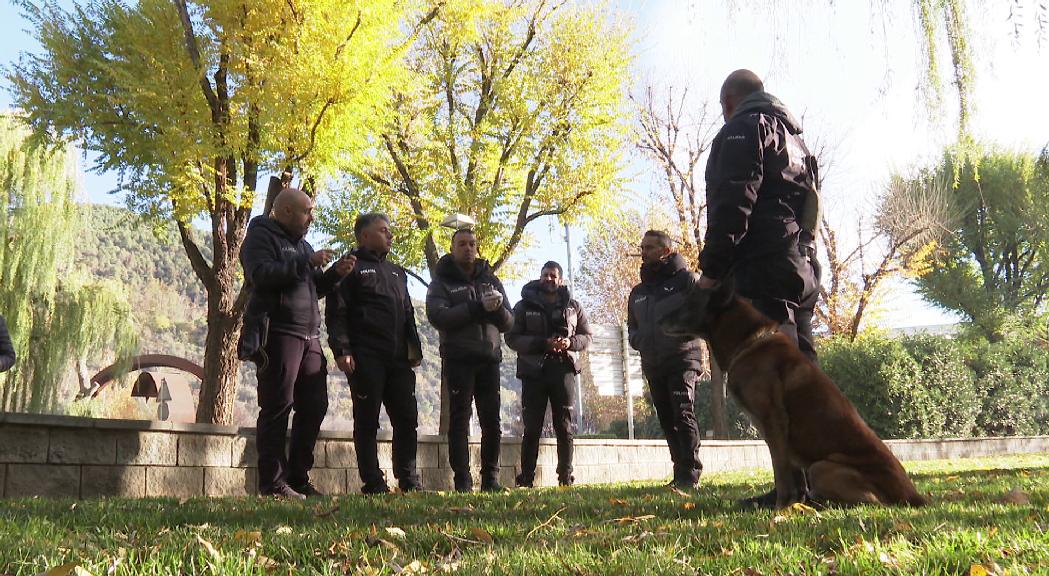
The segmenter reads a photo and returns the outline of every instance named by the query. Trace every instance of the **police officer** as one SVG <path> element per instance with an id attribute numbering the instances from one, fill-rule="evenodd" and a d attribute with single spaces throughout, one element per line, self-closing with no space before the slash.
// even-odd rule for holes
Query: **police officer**
<path id="1" fill-rule="evenodd" d="M 452 236 L 451 252 L 439 260 L 427 295 L 426 308 L 429 321 L 439 331 L 443 381 L 449 392 L 450 404 L 450 423 L 448 432 L 449 462 L 454 474 L 454 488 L 461 493 L 473 490 L 467 438 L 473 403 L 475 401 L 482 435 L 481 444 L 481 491 L 502 491 L 498 480 L 500 441 L 500 364 L 502 359 L 500 334 L 510 329 L 513 319 L 503 287 L 486 260 L 478 258 L 477 235 L 471 229 L 459 229 Z"/>
<path id="2" fill-rule="evenodd" d="M 574 376 L 580 372 L 578 353 L 590 345 L 592 338 L 586 314 L 563 283 L 563 271 L 558 263 L 551 261 L 542 266 L 540 279 L 527 283 L 522 290 L 522 299 L 514 308 L 513 326 L 506 336 L 507 344 L 518 353 L 517 375 L 522 381 L 522 414 L 524 426 L 520 473 L 516 479 L 517 487 L 533 487 L 541 431 L 548 403 L 551 409 L 553 425 L 557 442 L 557 472 L 560 486 L 568 486 L 574 483 L 572 460 L 575 429 L 574 413 L 576 398 Z"/>
<path id="3" fill-rule="evenodd" d="M 355 263 L 352 257 L 341 258 L 325 273 L 322 269 L 334 256 L 330 250 L 314 251 L 304 237 L 313 219 L 313 200 L 298 189 L 286 188 L 276 196 L 270 215 L 257 216 L 250 222 L 239 257 L 251 292 L 238 349 L 238 357 L 255 361 L 257 367 L 259 414 L 257 422 L 258 484 L 260 494 L 299 499 L 320 494 L 310 481 L 308 474 L 314 462 L 313 451 L 320 427 L 327 410 L 327 365 L 319 341 L 320 315 L 318 302 Z M 290 413 L 295 410 L 289 454 L 284 453 Z"/>
<path id="4" fill-rule="evenodd" d="M 647 381 L 655 410 L 666 439 L 674 466 L 673 485 L 679 488 L 694 488 L 698 482 L 703 469 L 699 457 L 700 435 L 694 410 L 695 388 L 701 369 L 700 340 L 666 335 L 657 323 L 667 312 L 680 306 L 683 298 L 698 282 L 698 275 L 690 271 L 684 258 L 673 250 L 673 240 L 663 231 L 650 230 L 645 233 L 641 243 L 642 265 L 640 271 L 641 282 L 632 289 L 628 302 L 628 332 L 630 345 L 640 352 L 643 372 Z"/>
<path id="5" fill-rule="evenodd" d="M 814 243 L 819 208 L 817 165 L 801 137 L 801 125 L 779 100 L 766 92 L 760 79 L 750 70 L 737 70 L 729 75 L 722 85 L 720 98 L 725 124 L 713 140 L 706 170 L 708 221 L 704 247 L 700 255 L 700 288 L 711 288 L 731 273 L 737 292 L 750 300 L 757 309 L 780 324 L 779 330 L 796 341 L 801 351 L 816 362 L 811 323 L 818 292 L 819 272 Z M 775 501 L 775 491 L 749 500 L 749 504 L 772 505 Z M 804 473 L 798 469 L 799 485 L 804 485 Z"/>
<path id="6" fill-rule="evenodd" d="M 404 268 L 387 260 L 393 241 L 389 218 L 383 214 L 369 213 L 359 216 L 355 222 L 354 231 L 359 248 L 353 252 L 357 259 L 356 266 L 338 285 L 326 301 L 326 320 L 330 344 L 338 366 L 348 376 L 353 406 L 353 434 L 363 494 L 388 493 L 390 489 L 379 467 L 376 440 L 381 406 L 385 406 L 393 428 L 393 471 L 403 493 L 422 489 L 416 465 L 418 412 L 415 388 L 416 378 L 413 368 L 418 367 L 422 361 L 421 346 L 414 315 L 414 310 L 407 288 L 407 275 Z"/>

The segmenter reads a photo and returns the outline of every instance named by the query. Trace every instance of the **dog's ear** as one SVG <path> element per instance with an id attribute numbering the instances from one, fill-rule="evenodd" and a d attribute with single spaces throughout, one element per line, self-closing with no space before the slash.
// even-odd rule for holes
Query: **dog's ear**
<path id="1" fill-rule="evenodd" d="M 729 306 L 736 296 L 734 275 L 730 273 L 717 284 L 712 290 L 710 296 L 709 305 L 711 309 L 718 310 L 723 309 Z"/>

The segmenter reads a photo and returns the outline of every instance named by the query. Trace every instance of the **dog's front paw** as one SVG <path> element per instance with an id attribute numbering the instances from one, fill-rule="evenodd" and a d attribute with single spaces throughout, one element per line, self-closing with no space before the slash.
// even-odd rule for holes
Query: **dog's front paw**
<path id="1" fill-rule="evenodd" d="M 744 510 L 771 509 L 775 508 L 777 503 L 776 492 L 773 488 L 773 490 L 764 494 L 742 499 L 737 501 L 737 505 Z"/>

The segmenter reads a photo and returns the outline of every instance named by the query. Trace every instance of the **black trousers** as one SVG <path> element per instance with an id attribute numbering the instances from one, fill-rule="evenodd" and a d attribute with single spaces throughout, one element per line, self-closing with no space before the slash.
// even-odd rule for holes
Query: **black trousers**
<path id="1" fill-rule="evenodd" d="M 648 384 L 654 406 L 668 445 L 674 467 L 674 483 L 693 485 L 698 481 L 702 472 L 702 465 L 699 458 L 700 434 L 694 409 L 695 387 L 700 374 L 694 370 L 671 366 L 644 366 L 643 371 Z"/>
<path id="2" fill-rule="evenodd" d="M 393 428 L 392 462 L 394 474 L 402 490 L 421 487 L 416 465 L 418 412 L 415 390 L 416 374 L 406 361 L 390 361 L 364 352 L 354 354 L 355 371 L 349 378 L 353 407 L 353 434 L 359 472 L 365 493 L 387 487 L 379 465 L 376 440 L 381 406 L 385 406 Z"/>
<path id="3" fill-rule="evenodd" d="M 498 483 L 501 433 L 500 422 L 500 374 L 498 362 L 482 361 L 446 360 L 442 366 L 442 376 L 449 390 L 450 402 L 450 418 L 448 434 L 449 463 L 454 473 L 456 488 L 464 489 L 472 486 L 468 440 L 469 426 L 475 402 L 481 431 L 481 477 L 483 486 Z"/>
<path id="4" fill-rule="evenodd" d="M 801 247 L 784 255 L 772 256 L 739 264 L 734 271 L 737 292 L 742 296 L 749 299 L 756 308 L 770 318 L 780 324 L 779 330 L 795 341 L 802 352 L 816 363 L 817 359 L 812 330 L 812 321 L 819 294 L 821 269 L 813 251 L 808 248 Z"/>
<path id="5" fill-rule="evenodd" d="M 551 409 L 553 426 L 557 442 L 557 472 L 560 483 L 567 486 L 573 483 L 573 443 L 576 430 L 574 415 L 576 395 L 573 366 L 567 359 L 549 357 L 544 360 L 541 378 L 522 380 L 522 395 L 524 431 L 522 445 L 521 468 L 517 483 L 529 485 L 534 481 L 541 432 L 548 403 Z"/>
<path id="6" fill-rule="evenodd" d="M 259 411 L 257 422 L 258 486 L 261 493 L 270 493 L 284 482 L 299 486 L 309 480 L 308 474 L 314 463 L 313 453 L 320 427 L 328 407 L 327 384 L 327 365 L 318 339 L 304 340 L 300 337 L 270 332 L 265 350 L 268 360 L 257 370 Z M 290 453 L 286 455 L 285 445 L 289 418 L 293 408 L 295 413 L 291 433 Z"/>

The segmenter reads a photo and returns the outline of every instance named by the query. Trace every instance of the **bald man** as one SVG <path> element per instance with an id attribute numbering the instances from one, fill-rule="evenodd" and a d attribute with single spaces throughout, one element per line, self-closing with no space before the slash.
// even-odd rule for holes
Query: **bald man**
<path id="1" fill-rule="evenodd" d="M 260 494 L 297 499 L 322 495 L 310 482 L 309 473 L 314 461 L 313 450 L 327 407 L 327 366 L 319 340 L 321 319 L 318 303 L 355 264 L 353 256 L 342 257 L 325 272 L 323 268 L 334 258 L 331 250 L 315 251 L 304 238 L 313 220 L 313 199 L 298 189 L 286 188 L 275 199 L 271 214 L 256 217 L 249 224 L 239 257 L 251 292 L 238 349 L 238 357 L 256 362 L 260 412 L 257 421 L 258 485 Z M 284 451 L 289 418 L 293 408 L 295 413 L 289 454 Z"/>
<path id="2" fill-rule="evenodd" d="M 818 176 L 816 162 L 801 139 L 801 125 L 779 100 L 766 92 L 760 78 L 749 70 L 737 70 L 727 77 L 721 89 L 720 98 L 725 124 L 713 140 L 706 170 L 708 216 L 704 247 L 700 255 L 700 288 L 711 288 L 731 275 L 737 293 L 751 300 L 756 308 L 781 325 L 778 330 L 793 339 L 810 359 L 816 361 L 811 322 L 819 286 L 819 268 L 815 255 L 815 238 L 819 204 L 817 188 Z M 767 505 L 775 503 L 775 491 L 749 500 L 746 504 Z"/>

